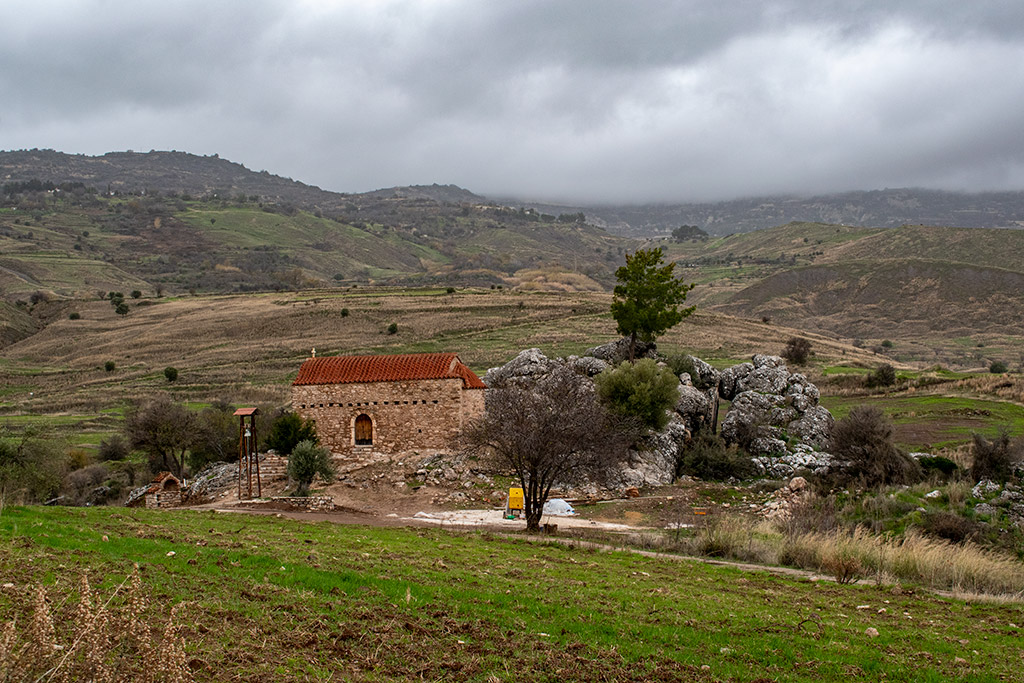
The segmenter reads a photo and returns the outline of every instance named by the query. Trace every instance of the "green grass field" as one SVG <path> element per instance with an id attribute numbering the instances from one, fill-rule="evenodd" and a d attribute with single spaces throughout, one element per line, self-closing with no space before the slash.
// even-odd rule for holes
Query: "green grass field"
<path id="1" fill-rule="evenodd" d="M 38 582 L 47 587 L 56 613 L 72 613 L 79 575 L 86 572 L 97 592 L 108 597 L 138 563 L 156 623 L 163 624 L 172 605 L 183 603 L 185 647 L 197 681 L 424 680 L 509 681 L 676 681 L 680 680 L 787 681 L 1009 681 L 1018 676 L 1024 652 L 1020 638 L 1024 609 L 1020 604 L 975 604 L 887 586 L 842 586 L 683 560 L 662 559 L 475 533 L 458 534 L 434 529 L 392 529 L 300 522 L 268 516 L 134 510 L 6 508 L 0 517 L 0 621 L 28 619 L 27 590 Z M 71 625 L 59 620 L 58 631 L 66 634 Z"/>

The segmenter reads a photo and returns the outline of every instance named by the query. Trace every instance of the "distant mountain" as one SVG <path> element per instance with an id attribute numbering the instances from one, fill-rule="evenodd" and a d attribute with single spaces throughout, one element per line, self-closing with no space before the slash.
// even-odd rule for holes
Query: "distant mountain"
<path id="1" fill-rule="evenodd" d="M 575 206 L 532 203 L 526 200 L 518 203 L 548 213 L 584 211 L 588 221 L 621 235 L 637 238 L 669 235 L 673 229 L 682 225 L 695 225 L 714 235 L 748 232 L 796 221 L 871 227 L 892 227 L 917 224 L 975 228 L 1024 228 L 1024 192 L 1009 192 L 972 194 L 920 189 L 886 189 L 873 191 L 861 191 L 804 198 L 779 196 L 706 203 L 656 204 L 625 206 Z"/>
<path id="2" fill-rule="evenodd" d="M 339 209 L 351 205 L 354 197 L 370 201 L 390 199 L 424 199 L 439 202 L 481 202 L 484 198 L 453 185 L 436 185 L 387 188 L 358 195 L 330 191 L 263 171 L 253 171 L 241 164 L 222 159 L 218 155 L 202 156 L 176 151 L 112 152 L 99 156 L 74 155 L 50 150 L 0 151 L 0 185 L 37 180 L 58 183 L 77 182 L 101 192 L 126 194 L 151 193 L 206 196 L 234 197 L 238 195 L 254 196 L 266 201 L 292 203 L 298 208 L 313 211 Z"/>

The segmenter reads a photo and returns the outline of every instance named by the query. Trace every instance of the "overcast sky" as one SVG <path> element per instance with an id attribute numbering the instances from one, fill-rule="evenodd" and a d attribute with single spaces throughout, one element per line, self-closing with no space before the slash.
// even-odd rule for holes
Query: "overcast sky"
<path id="1" fill-rule="evenodd" d="M 328 189 L 355 192 L 403 184 L 453 183 L 483 194 L 585 202 L 685 201 L 909 186 L 969 190 L 1024 190 L 1024 2 L 975 0 L 606 1 L 472 0 L 401 1 L 245 0 L 241 2 L 178 0 L 0 0 L 0 149 L 49 148 L 75 153 L 160 149 L 212 154 Z"/>

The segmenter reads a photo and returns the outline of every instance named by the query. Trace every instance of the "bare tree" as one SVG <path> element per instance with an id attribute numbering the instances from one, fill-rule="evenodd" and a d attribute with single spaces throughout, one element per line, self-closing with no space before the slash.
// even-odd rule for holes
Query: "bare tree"
<path id="1" fill-rule="evenodd" d="M 527 530 L 538 531 L 543 509 L 553 485 L 569 483 L 588 476 L 598 479 L 616 457 L 622 456 L 637 434 L 635 422 L 613 416 L 599 403 L 593 384 L 568 368 L 561 367 L 534 382 L 513 381 L 488 389 L 485 414 L 464 431 L 465 442 L 469 450 L 488 453 L 504 466 L 512 468 L 523 489 Z"/>
<path id="2" fill-rule="evenodd" d="M 197 414 L 181 404 L 175 403 L 167 398 L 160 398 L 144 406 L 131 409 L 126 416 L 125 432 L 133 448 L 141 449 L 149 455 L 151 464 L 172 472 L 175 476 L 182 477 L 186 454 L 197 440 L 200 431 Z"/>

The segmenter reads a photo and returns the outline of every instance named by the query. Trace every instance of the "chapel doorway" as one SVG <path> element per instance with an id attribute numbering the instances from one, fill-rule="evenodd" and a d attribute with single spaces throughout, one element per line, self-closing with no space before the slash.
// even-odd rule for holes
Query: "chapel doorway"
<path id="1" fill-rule="evenodd" d="M 373 445 L 373 423 L 371 418 L 365 414 L 361 414 L 356 418 L 354 427 L 355 437 L 355 445 Z"/>

